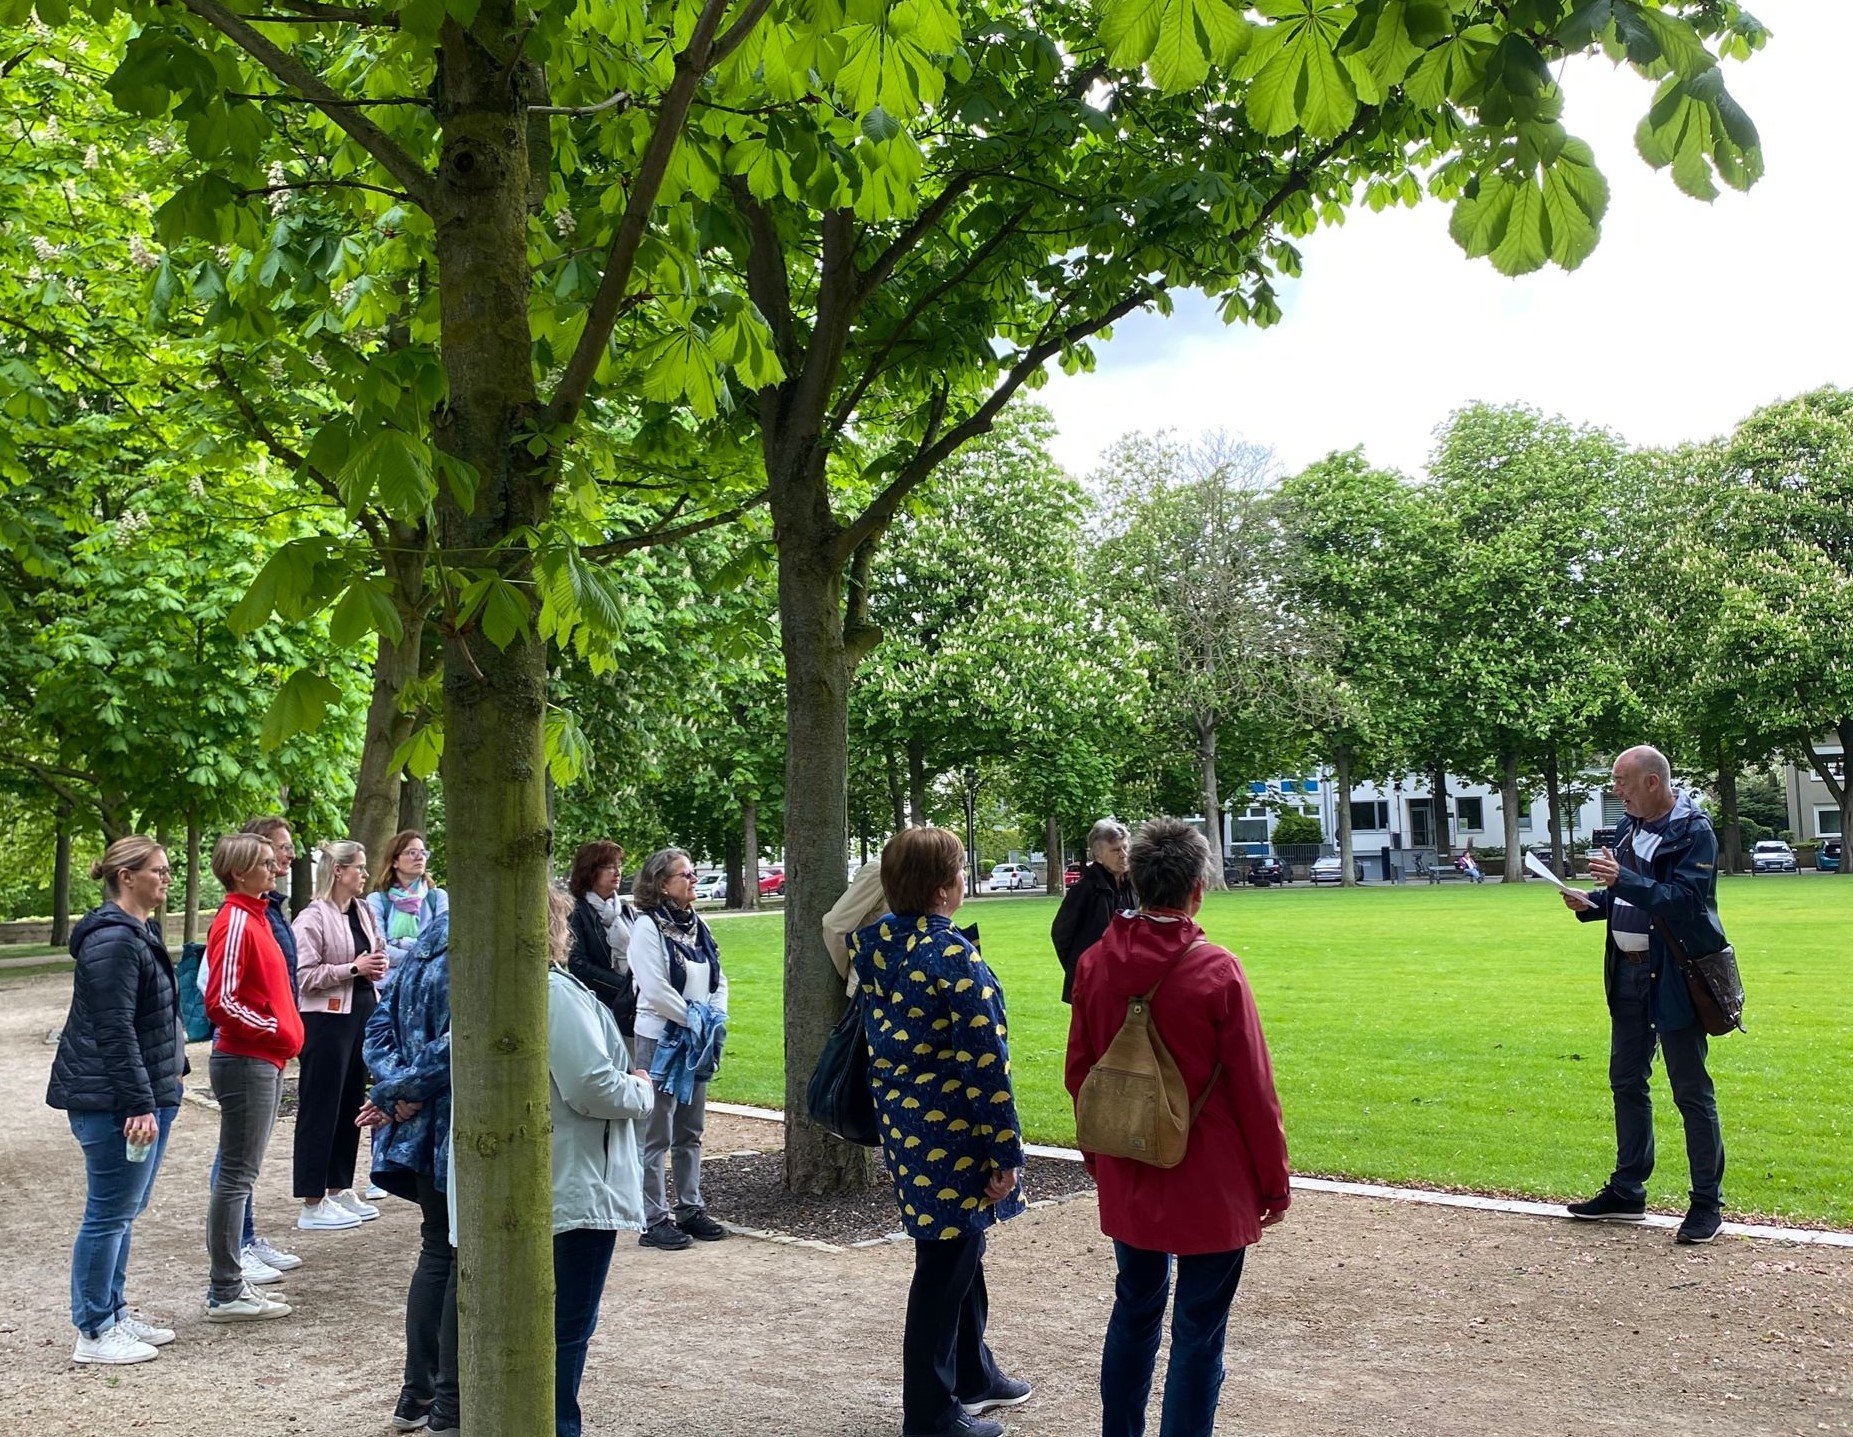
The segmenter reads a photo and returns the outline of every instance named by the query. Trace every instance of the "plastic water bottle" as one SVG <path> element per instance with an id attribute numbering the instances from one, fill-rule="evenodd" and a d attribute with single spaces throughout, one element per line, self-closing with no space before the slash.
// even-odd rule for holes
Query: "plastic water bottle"
<path id="1" fill-rule="evenodd" d="M 145 1142 L 139 1142 L 132 1138 L 126 1139 L 125 1155 L 128 1162 L 133 1163 L 139 1163 L 147 1161 L 153 1152 L 155 1141 L 151 1139 Z"/>

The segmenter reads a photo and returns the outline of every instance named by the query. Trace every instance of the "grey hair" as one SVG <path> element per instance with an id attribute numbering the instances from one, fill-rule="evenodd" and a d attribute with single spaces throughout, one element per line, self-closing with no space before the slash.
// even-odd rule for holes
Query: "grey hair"
<path id="1" fill-rule="evenodd" d="M 681 848 L 664 848 L 653 852 L 640 868 L 634 881 L 633 898 L 637 908 L 654 909 L 663 902 L 663 887 L 671 867 L 679 860 L 687 860 L 689 855 Z"/>
<path id="2" fill-rule="evenodd" d="M 351 865 L 357 857 L 364 856 L 364 845 L 352 840 L 321 843 L 319 850 L 325 860 L 316 866 L 314 893 L 315 898 L 329 899 L 331 895 L 336 867 Z"/>
<path id="3" fill-rule="evenodd" d="M 1657 777 L 1663 785 L 1671 786 L 1672 777 L 1670 763 L 1663 753 L 1651 745 L 1639 745 L 1626 750 L 1617 762 L 1626 762 L 1637 773 L 1643 776 L 1651 775 Z"/>
<path id="4" fill-rule="evenodd" d="M 1130 834 L 1125 824 L 1112 817 L 1106 817 L 1096 822 L 1090 830 L 1087 839 L 1087 852 L 1090 859 L 1094 858 L 1100 845 L 1127 840 Z"/>
<path id="5" fill-rule="evenodd" d="M 1131 842 L 1129 857 L 1130 876 L 1144 908 L 1182 908 L 1189 900 L 1193 889 L 1207 881 L 1211 855 L 1208 841 L 1197 827 L 1181 819 L 1160 817 L 1146 821 Z"/>

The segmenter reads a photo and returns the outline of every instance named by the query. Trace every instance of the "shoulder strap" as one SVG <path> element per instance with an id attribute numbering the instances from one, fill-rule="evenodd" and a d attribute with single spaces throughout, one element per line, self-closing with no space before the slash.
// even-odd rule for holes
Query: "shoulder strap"
<path id="1" fill-rule="evenodd" d="M 1207 938 L 1200 938 L 1187 947 L 1146 993 L 1140 996 L 1148 1005 L 1162 984 L 1190 953 L 1201 947 L 1209 946 Z"/>

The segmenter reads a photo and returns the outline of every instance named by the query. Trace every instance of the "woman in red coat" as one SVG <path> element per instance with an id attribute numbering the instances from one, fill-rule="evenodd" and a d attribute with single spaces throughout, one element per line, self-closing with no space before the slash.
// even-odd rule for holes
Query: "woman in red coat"
<path id="1" fill-rule="evenodd" d="M 1209 846 L 1197 828 L 1172 818 L 1145 823 L 1131 846 L 1130 873 L 1143 905 L 1137 913 L 1116 915 L 1101 940 L 1081 957 L 1075 981 L 1065 1083 L 1074 1095 L 1126 1020 L 1128 999 L 1154 990 L 1150 1015 L 1192 1097 L 1203 1101 L 1182 1163 L 1166 1170 L 1131 1159 L 1088 1155 L 1088 1166 L 1096 1178 L 1102 1232 L 1113 1240 L 1119 1276 L 1102 1359 L 1103 1437 L 1136 1437 L 1142 1433 L 1175 1255 L 1179 1277 L 1159 1437 L 1210 1437 L 1223 1375 L 1222 1354 L 1228 1317 L 1248 1247 L 1284 1216 L 1291 1200 L 1285 1134 L 1269 1057 L 1250 987 L 1234 954 L 1207 941 L 1197 923 L 1210 862 Z"/>

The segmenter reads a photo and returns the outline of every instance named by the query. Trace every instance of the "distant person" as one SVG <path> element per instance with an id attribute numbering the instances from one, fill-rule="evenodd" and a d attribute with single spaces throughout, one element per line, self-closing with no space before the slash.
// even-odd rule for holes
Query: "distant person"
<path id="1" fill-rule="evenodd" d="M 245 1278 L 242 1268 L 244 1223 L 278 1112 L 283 1067 L 303 1048 L 303 1029 L 287 961 L 269 926 L 267 898 L 274 876 L 274 846 L 254 833 L 223 836 L 214 847 L 210 866 L 227 894 L 208 931 L 206 1008 L 215 1030 L 209 1070 L 220 1119 L 218 1171 L 206 1213 L 210 1274 L 206 1321 L 217 1323 L 269 1320 L 289 1315 L 288 1303 L 267 1297 Z"/>
<path id="2" fill-rule="evenodd" d="M 615 842 L 600 839 L 582 844 L 575 854 L 568 881 L 568 891 L 575 901 L 571 922 L 572 947 L 568 970 L 595 994 L 613 1016 L 627 1041 L 636 1034 L 637 992 L 628 955 L 638 912 L 620 895 L 625 851 Z"/>
<path id="3" fill-rule="evenodd" d="M 77 922 L 68 942 L 74 961 L 71 1002 L 58 1041 L 46 1096 L 48 1106 L 66 1111 L 69 1128 L 83 1151 L 86 1185 L 85 1206 L 72 1251 L 71 1319 L 79 1334 L 72 1361 L 88 1364 L 125 1365 L 153 1360 L 176 1333 L 137 1318 L 126 1305 L 125 1284 L 134 1221 L 146 1210 L 181 1097 L 186 1060 L 176 975 L 159 924 L 172 874 L 166 853 L 153 839 L 135 834 L 115 841 L 89 872 L 103 884 L 104 902 Z"/>
<path id="4" fill-rule="evenodd" d="M 431 882 L 428 871 L 430 852 L 425 834 L 416 828 L 400 831 L 388 842 L 378 864 L 378 874 L 366 899 L 384 940 L 390 967 L 385 981 L 390 983 L 393 969 L 407 955 L 421 933 L 438 917 L 448 913 L 447 891 Z"/>
<path id="5" fill-rule="evenodd" d="M 1473 843 L 1469 841 L 1456 861 L 1456 867 L 1469 881 L 1476 884 L 1484 881 L 1483 871 L 1473 851 Z"/>
<path id="6" fill-rule="evenodd" d="M 1165 817 L 1145 823 L 1130 848 L 1130 871 L 1143 905 L 1136 914 L 1116 915 L 1103 939 L 1083 956 L 1075 984 L 1064 1081 L 1073 1096 L 1119 1032 L 1132 998 L 1150 994 L 1150 1020 L 1172 1056 L 1193 1103 L 1201 1102 L 1182 1162 L 1169 1170 L 1120 1156 L 1086 1156 L 1097 1185 L 1101 1232 L 1113 1240 L 1117 1269 L 1116 1296 L 1105 1339 L 1100 1380 L 1103 1437 L 1138 1437 L 1143 1432 L 1175 1256 L 1177 1277 L 1160 1437 L 1211 1437 L 1222 1382 L 1227 1321 L 1249 1247 L 1285 1216 L 1291 1200 L 1285 1134 L 1268 1051 L 1250 987 L 1235 954 L 1208 941 L 1196 921 L 1209 877 L 1210 846 L 1194 825 Z"/>
<path id="7" fill-rule="evenodd" d="M 984 1413 L 1026 1402 L 1033 1389 L 1001 1371 L 985 1341 L 988 1299 L 983 1267 L 987 1229 L 1025 1211 L 1020 1181 L 1024 1155 L 1010 1072 L 1005 1005 L 1001 985 L 969 939 L 950 920 L 964 900 L 964 853 L 958 836 L 944 829 L 919 826 L 894 835 L 882 852 L 881 884 L 895 910 L 852 934 L 850 952 L 865 1001 L 864 1028 L 871 1055 L 869 1075 L 886 1160 L 905 1230 L 915 1243 L 915 1263 L 902 1340 L 903 1437 L 1000 1437 L 1004 1427 Z"/>
<path id="8" fill-rule="evenodd" d="M 406 1352 L 401 1391 L 391 1421 L 396 1431 L 409 1432 L 427 1426 L 432 1437 L 460 1429 L 457 1345 L 456 1264 L 448 1205 L 451 1081 L 447 913 L 425 927 L 365 1027 L 362 1056 L 374 1082 L 356 1122 L 373 1130 L 373 1180 L 392 1195 L 417 1204 L 421 1211 L 420 1248 L 406 1298 L 405 1334 Z"/>
<path id="9" fill-rule="evenodd" d="M 1066 890 L 1052 925 L 1051 936 L 1063 974 L 1061 1001 L 1071 1003 L 1074 978 L 1080 956 L 1103 936 L 1114 913 L 1134 910 L 1139 903 L 1134 884 L 1128 875 L 1128 829 L 1115 818 L 1099 820 L 1089 832 L 1087 843 L 1089 860 L 1074 884 Z"/>
<path id="10" fill-rule="evenodd" d="M 548 1038 L 552 1151 L 555 1306 L 555 1437 L 581 1437 L 582 1419 L 578 1398 L 589 1341 L 593 1335 L 618 1232 L 641 1232 L 644 1227 L 640 1133 L 654 1105 L 654 1088 L 647 1071 L 635 1066 L 611 1010 L 564 967 L 572 940 L 571 921 L 577 906 L 566 896 L 550 888 Z"/>
<path id="11" fill-rule="evenodd" d="M 643 1186 L 646 1226 L 639 1245 L 671 1251 L 689 1247 L 692 1240 L 719 1241 L 727 1231 L 707 1213 L 699 1185 L 708 1080 L 719 1052 L 714 1045 L 724 1035 L 729 990 L 713 933 L 694 908 L 695 869 L 684 850 L 670 848 L 653 853 L 639 871 L 633 894 L 640 915 L 628 949 L 637 988 L 636 1063 L 650 1071 L 657 1091 L 643 1145 Z M 682 1050 L 676 1080 L 657 1059 L 662 1049 Z M 668 1202 L 664 1171 L 667 1155 L 677 1191 L 673 1213 Z"/>
<path id="12" fill-rule="evenodd" d="M 1708 1244 L 1721 1228 L 1725 1155 L 1714 1089 L 1706 1067 L 1708 1041 L 1667 941 L 1669 935 L 1691 957 L 1713 953 L 1727 944 L 1716 907 L 1717 842 L 1711 823 L 1689 793 L 1674 789 L 1666 756 L 1650 746 L 1637 746 L 1622 753 L 1613 764 L 1612 787 L 1626 808 L 1611 847 L 1589 857 L 1590 874 L 1598 888 L 1587 894 L 1564 892 L 1564 902 L 1582 922 L 1606 920 L 1605 987 L 1611 1019 L 1610 1077 L 1617 1135 L 1617 1163 L 1607 1183 L 1593 1198 L 1567 1206 L 1571 1217 L 1587 1220 L 1640 1221 L 1646 1212 L 1646 1183 L 1656 1164 L 1649 1079 L 1656 1045 L 1662 1053 L 1675 1104 L 1682 1115 L 1691 1183 L 1689 1208 L 1676 1234 L 1677 1244 Z"/>
<path id="13" fill-rule="evenodd" d="M 305 1231 L 349 1230 L 380 1216 L 380 1210 L 354 1192 L 359 1133 L 356 1121 L 366 1097 L 368 1074 L 362 1055 L 365 1027 L 377 1004 L 377 988 L 391 972 L 384 939 L 364 895 L 369 871 L 365 849 L 354 841 L 321 844 L 315 897 L 294 919 L 299 958 L 298 981 L 305 1043 L 300 1057 L 292 1190 L 302 1204 L 296 1226 Z"/>

